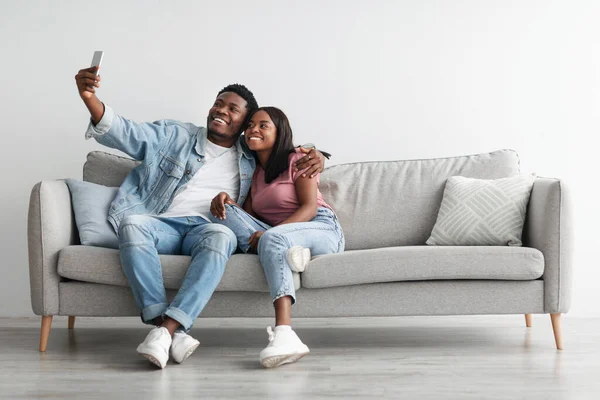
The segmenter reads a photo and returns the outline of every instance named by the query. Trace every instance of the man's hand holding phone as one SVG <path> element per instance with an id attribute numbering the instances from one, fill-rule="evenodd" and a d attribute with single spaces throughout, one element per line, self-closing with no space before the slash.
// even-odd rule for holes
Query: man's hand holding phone
<path id="1" fill-rule="evenodd" d="M 103 51 L 96 51 L 95 50 L 90 68 L 86 68 L 79 71 L 75 77 L 77 86 L 81 97 L 84 101 L 89 100 L 95 94 L 96 88 L 100 87 L 99 83 L 101 78 L 98 73 L 103 59 Z"/>
<path id="2" fill-rule="evenodd" d="M 81 69 L 75 77 L 76 82 L 79 92 L 81 98 L 85 101 L 90 99 L 96 94 L 96 89 L 100 87 L 100 83 L 101 77 L 97 74 L 100 67 L 96 66 L 88 68 Z"/>
<path id="3" fill-rule="evenodd" d="M 93 123 L 96 124 L 100 121 L 104 113 L 104 105 L 96 96 L 96 91 L 100 86 L 101 76 L 98 74 L 103 56 L 103 51 L 96 51 L 94 54 L 91 67 L 82 69 L 75 75 L 76 83 L 80 96 L 89 110 Z"/>

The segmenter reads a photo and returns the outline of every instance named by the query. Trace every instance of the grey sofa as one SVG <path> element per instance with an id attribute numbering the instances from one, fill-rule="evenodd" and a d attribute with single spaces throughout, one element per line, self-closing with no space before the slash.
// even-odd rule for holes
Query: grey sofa
<path id="1" fill-rule="evenodd" d="M 325 199 L 336 210 L 344 230 L 346 241 L 346 253 L 315 257 L 302 275 L 295 275 L 298 302 L 294 309 L 294 317 L 446 315 L 481 314 L 525 314 L 527 326 L 531 324 L 531 314 L 551 314 L 557 348 L 562 348 L 559 316 L 569 310 L 571 276 L 568 208 L 563 183 L 558 179 L 536 178 L 530 199 L 522 247 L 433 247 L 424 245 L 435 223 L 446 179 L 454 175 L 491 179 L 505 177 L 519 173 L 519 158 L 513 150 L 502 150 L 491 153 L 439 159 L 357 163 L 331 166 L 321 176 L 321 190 Z M 118 250 L 80 245 L 67 185 L 61 179 L 36 183 L 31 193 L 28 223 L 28 233 L 31 297 L 34 314 L 42 316 L 40 351 L 45 351 L 53 315 L 69 316 L 69 328 L 73 328 L 75 316 L 135 316 L 139 315 L 120 265 Z M 265 317 L 274 315 L 263 271 L 255 255 L 234 254 L 228 261 L 223 279 L 200 317 Z M 84 180 L 108 186 L 118 186 L 137 161 L 101 152 L 90 152 L 84 167 Z M 170 296 L 180 286 L 190 257 L 163 255 L 161 259 L 165 284 Z"/>

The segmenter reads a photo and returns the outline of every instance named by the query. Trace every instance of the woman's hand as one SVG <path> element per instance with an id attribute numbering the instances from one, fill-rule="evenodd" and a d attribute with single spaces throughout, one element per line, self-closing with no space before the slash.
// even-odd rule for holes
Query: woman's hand
<path id="1" fill-rule="evenodd" d="M 260 237 L 263 235 L 264 231 L 255 231 L 251 236 L 248 241 L 250 248 L 251 251 L 252 249 L 252 252 L 257 253 L 258 245 Z"/>
<path id="2" fill-rule="evenodd" d="M 215 196 L 211 202 L 210 211 L 213 216 L 222 220 L 226 218 L 225 204 L 235 205 L 236 204 L 230 197 L 226 192 L 221 192 L 216 196 Z"/>
<path id="3" fill-rule="evenodd" d="M 325 162 L 325 158 L 323 154 L 319 151 L 313 148 L 309 149 L 300 146 L 300 150 L 307 155 L 298 160 L 295 165 L 296 170 L 299 171 L 308 168 L 308 170 L 303 173 L 302 176 L 305 177 L 313 178 L 317 173 L 321 173 L 324 169 Z"/>

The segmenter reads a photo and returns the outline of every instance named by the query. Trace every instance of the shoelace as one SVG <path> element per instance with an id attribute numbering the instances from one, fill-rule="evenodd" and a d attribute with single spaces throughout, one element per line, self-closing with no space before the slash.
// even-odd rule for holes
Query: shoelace
<path id="1" fill-rule="evenodd" d="M 273 341 L 275 336 L 273 330 L 271 326 L 268 326 L 267 329 L 267 331 L 269 335 L 269 342 L 271 342 Z"/>

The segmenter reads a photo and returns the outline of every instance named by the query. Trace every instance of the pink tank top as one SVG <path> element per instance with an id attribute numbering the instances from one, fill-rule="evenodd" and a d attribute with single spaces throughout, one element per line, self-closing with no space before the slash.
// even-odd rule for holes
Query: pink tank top
<path id="1" fill-rule="evenodd" d="M 259 165 L 256 167 L 251 186 L 252 206 L 254 212 L 260 216 L 260 219 L 272 226 L 278 225 L 295 212 L 300 206 L 296 193 L 295 185 L 295 181 L 305 170 L 294 172 L 293 167 L 294 163 L 305 155 L 297 149 L 289 154 L 289 167 L 274 180 L 269 184 L 265 183 L 265 170 Z M 317 203 L 318 207 L 332 208 L 325 203 L 320 192 L 317 187 Z M 317 179 L 317 185 L 320 181 L 320 173 L 311 179 Z"/>

